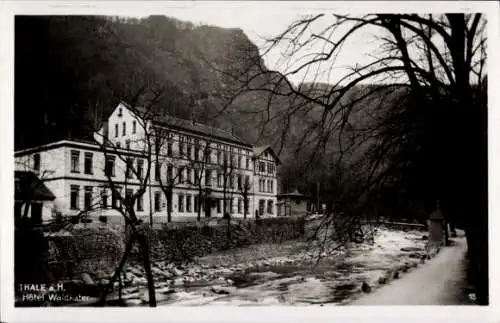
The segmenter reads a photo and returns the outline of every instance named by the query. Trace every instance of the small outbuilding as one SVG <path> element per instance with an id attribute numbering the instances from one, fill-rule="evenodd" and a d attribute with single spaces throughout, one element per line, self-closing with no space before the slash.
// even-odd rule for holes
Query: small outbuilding
<path id="1" fill-rule="evenodd" d="M 277 204 L 278 212 L 278 216 L 293 216 L 306 215 L 309 198 L 301 193 L 296 189 L 295 191 L 289 193 L 285 193 L 279 194 L 277 196 L 278 203 Z"/>
<path id="2" fill-rule="evenodd" d="M 15 171 L 15 193 L 14 191 L 15 205 L 14 214 L 16 220 L 20 219 L 25 216 L 29 218 L 36 223 L 40 223 L 44 220 L 48 219 L 52 217 L 52 205 L 55 198 L 54 194 L 47 188 L 43 181 L 38 178 L 35 173 L 27 171 Z"/>
<path id="3" fill-rule="evenodd" d="M 438 202 L 436 210 L 430 214 L 429 219 L 429 241 L 432 245 L 439 246 L 446 244 L 446 234 L 445 232 L 446 228 L 446 224 L 445 219 L 441 211 L 440 207 Z"/>

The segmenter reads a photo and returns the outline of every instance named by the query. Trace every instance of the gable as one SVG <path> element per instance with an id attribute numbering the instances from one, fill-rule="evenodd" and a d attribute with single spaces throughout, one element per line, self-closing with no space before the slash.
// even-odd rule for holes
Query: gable
<path id="1" fill-rule="evenodd" d="M 276 163 L 277 164 L 281 164 L 281 162 L 279 158 L 272 148 L 268 145 L 264 146 L 262 146 L 260 147 L 254 148 L 253 158 L 256 159 L 262 157 L 260 156 L 265 156 L 265 154 L 270 154 L 270 155 L 274 160 Z"/>

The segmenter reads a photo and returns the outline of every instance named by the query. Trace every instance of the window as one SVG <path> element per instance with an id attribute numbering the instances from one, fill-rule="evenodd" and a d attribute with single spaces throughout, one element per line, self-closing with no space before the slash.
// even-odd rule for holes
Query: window
<path id="1" fill-rule="evenodd" d="M 127 158 L 126 163 L 126 168 L 125 175 L 127 179 L 131 179 L 132 178 L 133 168 L 133 159 L 131 158 Z"/>
<path id="2" fill-rule="evenodd" d="M 220 151 L 217 152 L 216 163 L 218 164 L 222 164 L 222 152 Z"/>
<path id="3" fill-rule="evenodd" d="M 92 206 L 92 186 L 85 186 L 84 191 L 84 206 L 86 210 L 90 210 Z"/>
<path id="4" fill-rule="evenodd" d="M 128 139 L 125 141 L 126 145 L 126 149 L 129 150 L 130 150 L 130 139 Z"/>
<path id="5" fill-rule="evenodd" d="M 178 173 L 179 183 L 184 183 L 185 179 L 184 178 L 184 172 L 185 168 L 183 167 L 179 169 Z"/>
<path id="6" fill-rule="evenodd" d="M 267 183 L 267 192 L 271 192 L 271 180 L 268 180 Z"/>
<path id="7" fill-rule="evenodd" d="M 104 209 L 108 208 L 108 196 L 107 189 L 105 188 L 103 188 L 101 192 L 101 207 Z"/>
<path id="8" fill-rule="evenodd" d="M 144 161 L 145 160 L 139 159 L 137 161 L 137 179 L 142 180 L 143 175 Z"/>
<path id="9" fill-rule="evenodd" d="M 123 115 L 123 109 L 121 108 L 119 108 L 118 117 L 122 117 Z"/>
<path id="10" fill-rule="evenodd" d="M 118 137 L 119 127 L 119 125 L 117 124 L 115 124 L 115 137 Z"/>
<path id="11" fill-rule="evenodd" d="M 260 172 L 265 172 L 265 163 L 263 162 L 259 162 L 258 167 L 259 165 L 258 170 Z"/>
<path id="12" fill-rule="evenodd" d="M 242 163 L 242 156 L 238 156 L 237 167 L 240 168 L 241 168 L 243 164 Z"/>
<path id="13" fill-rule="evenodd" d="M 211 172 L 210 170 L 206 170 L 205 173 L 205 186 L 210 186 L 212 185 L 211 178 Z"/>
<path id="14" fill-rule="evenodd" d="M 117 149 L 121 148 L 121 142 L 117 141 L 116 144 L 116 148 L 119 148 Z"/>
<path id="15" fill-rule="evenodd" d="M 105 175 L 108 176 L 115 176 L 115 161 L 116 157 L 114 156 L 108 156 L 106 157 L 105 170 Z"/>
<path id="16" fill-rule="evenodd" d="M 259 215 L 263 215 L 265 210 L 265 200 L 259 200 Z"/>
<path id="17" fill-rule="evenodd" d="M 207 147 L 205 151 L 205 153 L 204 158 L 205 162 L 212 163 L 213 161 L 212 155 L 212 151 L 210 147 Z"/>
<path id="18" fill-rule="evenodd" d="M 186 195 L 186 212 L 192 212 L 191 209 L 191 195 Z"/>
<path id="19" fill-rule="evenodd" d="M 201 151 L 199 147 L 196 147 L 195 150 L 194 159 L 195 161 L 199 161 L 199 158 L 201 154 Z"/>
<path id="20" fill-rule="evenodd" d="M 250 161 L 249 157 L 246 157 L 246 168 L 249 169 L 250 169 Z"/>
<path id="21" fill-rule="evenodd" d="M 221 204 L 222 200 L 221 199 L 217 199 L 217 213 L 221 213 Z"/>
<path id="22" fill-rule="evenodd" d="M 242 213 L 242 200 L 240 197 L 238 200 L 237 209 L 237 213 L 240 214 Z"/>
<path id="23" fill-rule="evenodd" d="M 126 134 L 126 124 L 124 121 L 122 124 L 122 136 L 125 136 Z"/>
<path id="24" fill-rule="evenodd" d="M 155 181 L 159 181 L 160 180 L 161 172 L 161 164 L 157 163 L 155 165 Z"/>
<path id="25" fill-rule="evenodd" d="M 197 195 L 195 196 L 194 197 L 194 212 L 197 212 L 195 213 L 199 212 L 200 205 L 199 204 L 199 196 Z"/>
<path id="26" fill-rule="evenodd" d="M 270 192 L 273 193 L 274 193 L 274 182 L 272 179 L 270 182 Z"/>
<path id="27" fill-rule="evenodd" d="M 132 123 L 132 133 L 135 134 L 136 132 L 136 123 L 135 119 Z"/>
<path id="28" fill-rule="evenodd" d="M 250 177 L 251 176 L 247 175 L 245 177 L 245 189 L 248 189 L 246 190 L 250 189 Z"/>
<path id="29" fill-rule="evenodd" d="M 126 189 L 125 194 L 125 200 L 127 204 L 131 202 L 132 197 L 133 193 L 133 190 L 131 189 Z"/>
<path id="30" fill-rule="evenodd" d="M 223 185 L 223 174 L 219 173 L 217 175 L 217 187 L 222 187 Z"/>
<path id="31" fill-rule="evenodd" d="M 273 200 L 268 200 L 267 207 L 267 213 L 269 214 L 273 214 Z"/>
<path id="32" fill-rule="evenodd" d="M 275 170 L 274 164 L 270 163 L 268 163 L 268 173 L 270 174 L 274 174 Z"/>
<path id="33" fill-rule="evenodd" d="M 112 206 L 116 208 L 120 207 L 119 206 L 119 194 L 120 188 L 118 187 L 115 189 L 118 191 L 112 190 Z"/>
<path id="34" fill-rule="evenodd" d="M 79 173 L 79 162 L 80 152 L 75 150 L 72 150 L 71 153 L 71 172 L 74 173 Z"/>
<path id="35" fill-rule="evenodd" d="M 182 143 L 179 143 L 179 154 L 182 158 L 184 155 L 184 143 L 180 142 Z"/>
<path id="36" fill-rule="evenodd" d="M 180 212 L 184 212 L 184 196 L 181 194 L 179 194 L 178 197 L 178 211 Z"/>
<path id="37" fill-rule="evenodd" d="M 190 168 L 187 168 L 186 171 L 186 183 L 191 183 L 192 181 L 192 173 Z"/>
<path id="38" fill-rule="evenodd" d="M 193 178 L 194 185 L 198 185 L 200 181 L 200 177 L 199 179 L 200 174 L 200 170 L 198 169 L 194 169 L 194 180 Z"/>
<path id="39" fill-rule="evenodd" d="M 70 208 L 73 209 L 79 209 L 79 186 L 75 185 L 71 185 L 71 187 L 70 192 L 71 190 L 70 197 Z"/>
<path id="40" fill-rule="evenodd" d="M 93 154 L 88 152 L 85 153 L 84 162 L 84 173 L 87 174 L 93 174 Z"/>
<path id="41" fill-rule="evenodd" d="M 161 209 L 161 192 L 157 191 L 154 194 L 154 210 L 155 212 L 159 212 Z"/>
<path id="42" fill-rule="evenodd" d="M 172 142 L 168 142 L 167 145 L 167 156 L 172 156 Z"/>
<path id="43" fill-rule="evenodd" d="M 234 187 L 234 181 L 235 183 L 233 176 L 229 175 L 228 176 L 227 180 L 229 181 L 229 186 L 232 190 Z"/>
<path id="44" fill-rule="evenodd" d="M 39 155 L 38 153 L 33 155 L 33 164 L 34 164 L 33 168 L 35 172 L 39 172 L 40 170 L 40 153 Z"/>
<path id="45" fill-rule="evenodd" d="M 241 175 L 237 175 L 237 188 L 241 190 L 242 188 L 242 177 Z"/>
<path id="46" fill-rule="evenodd" d="M 170 166 L 170 164 L 167 168 L 167 179 L 168 181 L 172 181 L 173 179 L 173 166 Z"/>
<path id="47" fill-rule="evenodd" d="M 186 153 L 187 159 L 191 159 L 192 157 L 192 146 L 190 145 L 187 146 L 187 151 Z"/>

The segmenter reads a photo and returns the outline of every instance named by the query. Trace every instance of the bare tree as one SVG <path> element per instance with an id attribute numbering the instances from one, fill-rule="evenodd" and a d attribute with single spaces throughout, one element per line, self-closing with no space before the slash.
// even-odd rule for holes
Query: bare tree
<path id="1" fill-rule="evenodd" d="M 250 176 L 240 172 L 238 172 L 237 175 L 237 191 L 240 196 L 241 196 L 243 203 L 243 213 L 244 219 L 246 219 L 248 214 L 249 208 L 249 198 L 251 191 L 251 189 Z"/>
<path id="2" fill-rule="evenodd" d="M 476 271 L 479 303 L 487 304 L 487 237 L 479 232 L 487 231 L 486 184 L 486 98 L 484 90 L 486 82 L 486 17 L 479 13 L 430 15 L 412 14 L 372 14 L 361 16 L 340 15 L 324 13 L 299 19 L 274 38 L 269 39 L 263 55 L 278 49 L 284 55 L 278 63 L 280 71 L 266 69 L 259 58 L 245 73 L 232 76 L 239 89 L 227 105 L 250 92 L 266 94 L 268 105 L 262 111 L 267 117 L 264 123 L 272 126 L 278 118 L 283 121 L 277 128 L 282 147 L 297 124 L 293 124 L 294 118 L 302 119 L 312 111 L 316 115 L 300 130 L 300 135 L 295 134 L 296 152 L 308 149 L 310 163 L 323 157 L 333 145 L 337 161 L 348 160 L 358 180 L 345 194 L 342 203 L 334 203 L 344 212 L 354 217 L 378 207 L 372 203 L 378 198 L 380 190 L 392 187 L 410 201 L 416 202 L 429 212 L 440 201 L 445 218 L 461 225 L 466 231 L 472 266 Z M 329 77 L 337 67 L 336 60 L 350 41 L 364 33 L 377 34 L 378 50 L 371 54 L 371 61 L 362 65 L 354 64 L 336 81 L 331 82 Z M 392 98 L 376 105 L 369 103 L 388 93 Z M 290 81 L 290 76 L 302 75 L 302 82 L 296 85 Z M 360 85 L 368 83 L 377 84 L 358 92 Z M 279 101 L 288 103 L 281 107 L 271 103 Z M 456 200 L 465 201 L 458 208 Z M 459 169 L 473 170 L 464 174 Z M 463 182 L 469 183 L 465 188 Z"/>
<path id="3" fill-rule="evenodd" d="M 142 135 L 132 142 L 127 143 L 127 147 L 121 148 L 103 131 L 96 131 L 99 140 L 97 141 L 104 156 L 103 170 L 107 179 L 107 183 L 112 195 L 111 208 L 117 211 L 123 216 L 128 234 L 125 251 L 121 260 L 113 275 L 101 296 L 100 305 L 104 305 L 108 292 L 121 274 L 126 261 L 135 241 L 138 241 L 143 259 L 143 264 L 147 279 L 150 306 L 156 306 L 154 282 L 152 273 L 147 234 L 145 224 L 137 217 L 135 208 L 138 200 L 142 199 L 149 185 L 152 165 L 154 161 L 154 132 L 149 118 L 153 112 L 158 98 L 162 95 L 162 91 L 157 91 L 153 96 L 149 103 L 140 108 L 131 105 L 130 110 L 137 116 L 136 121 L 142 131 Z M 123 172 L 123 186 L 118 184 L 120 180 L 116 173 L 115 167 L 120 165 Z M 137 164 L 133 160 L 134 152 L 140 155 Z M 137 188 L 136 192 L 131 188 Z"/>

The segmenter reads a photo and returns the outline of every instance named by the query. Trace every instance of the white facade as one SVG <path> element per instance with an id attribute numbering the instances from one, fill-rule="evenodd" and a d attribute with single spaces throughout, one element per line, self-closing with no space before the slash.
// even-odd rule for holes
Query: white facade
<path id="1" fill-rule="evenodd" d="M 119 215 L 118 211 L 111 209 L 112 198 L 108 177 L 105 172 L 106 159 L 114 159 L 114 173 L 111 177 L 112 182 L 121 188 L 121 196 L 136 192 L 144 180 L 148 168 L 150 167 L 150 175 L 146 185 L 146 191 L 135 205 L 136 215 L 141 216 L 166 217 L 167 213 L 166 197 L 162 190 L 159 179 L 161 178 L 164 186 L 168 182 L 167 176 L 172 173 L 175 177 L 172 200 L 172 219 L 189 216 L 196 217 L 195 204 L 197 199 L 199 186 L 194 182 L 201 178 L 202 188 L 211 190 L 209 196 L 213 202 L 209 207 L 202 206 L 201 216 L 222 216 L 222 200 L 225 191 L 227 211 L 234 217 L 243 217 L 244 207 L 244 195 L 248 196 L 248 217 L 254 217 L 258 209 L 260 215 L 271 216 L 277 215 L 276 202 L 276 167 L 279 162 L 270 149 L 257 149 L 247 144 L 219 136 L 221 130 L 217 128 L 213 135 L 206 132 L 207 126 L 203 126 L 204 132 L 196 131 L 196 126 L 186 130 L 180 125 L 171 128 L 167 126 L 162 127 L 138 117 L 125 104 L 119 104 L 109 117 L 104 127 L 95 134 L 96 143 L 91 143 L 72 141 L 61 141 L 38 147 L 15 152 L 16 169 L 35 171 L 55 196 L 53 213 L 58 212 L 64 215 L 75 215 L 90 207 L 94 215 Z M 158 148 L 158 158 L 155 152 L 159 130 L 168 135 L 168 140 L 162 140 Z M 126 160 L 130 160 L 133 170 L 126 176 Z M 105 142 L 114 144 L 105 149 Z M 245 179 L 249 182 L 245 193 Z M 150 159 L 148 152 L 150 148 L 153 153 Z M 224 165 L 224 154 L 229 159 Z M 205 160 L 204 152 L 210 152 Z M 157 170 L 157 159 L 160 165 Z M 227 180 L 224 186 L 224 175 Z"/>

